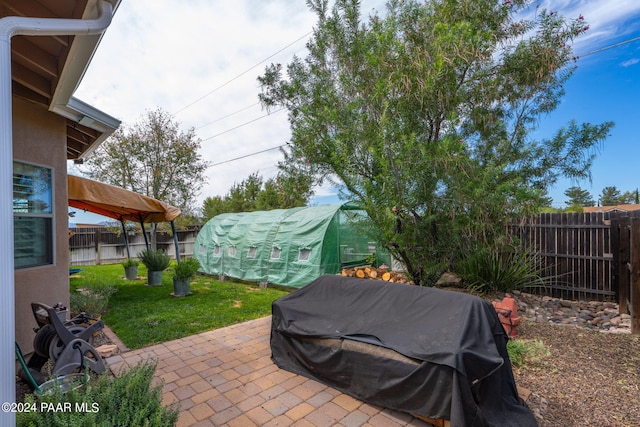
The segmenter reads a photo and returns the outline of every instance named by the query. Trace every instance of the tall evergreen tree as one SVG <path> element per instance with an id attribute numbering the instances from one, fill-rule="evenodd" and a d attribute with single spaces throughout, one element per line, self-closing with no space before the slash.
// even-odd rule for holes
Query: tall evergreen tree
<path id="1" fill-rule="evenodd" d="M 594 206 L 595 202 L 592 197 L 590 193 L 586 190 L 575 186 L 573 186 L 565 190 L 564 194 L 568 199 L 565 203 L 568 207 L 575 206 L 583 207 L 588 206 Z"/>

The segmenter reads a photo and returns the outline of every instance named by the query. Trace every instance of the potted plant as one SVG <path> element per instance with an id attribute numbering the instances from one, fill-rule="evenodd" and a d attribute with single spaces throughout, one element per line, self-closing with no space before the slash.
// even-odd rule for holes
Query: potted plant
<path id="1" fill-rule="evenodd" d="M 127 258 L 122 264 L 124 268 L 125 272 L 125 279 L 128 280 L 136 280 L 138 277 L 138 271 L 139 261 L 129 258 Z"/>
<path id="2" fill-rule="evenodd" d="M 140 260 L 147 268 L 148 284 L 150 286 L 157 286 L 162 284 L 162 272 L 169 266 L 170 260 L 169 255 L 164 251 L 156 249 L 144 249 L 138 256 Z"/>
<path id="3" fill-rule="evenodd" d="M 194 258 L 185 258 L 174 268 L 173 277 L 174 291 L 173 296 L 183 296 L 190 295 L 190 284 L 193 277 L 200 267 L 200 264 L 198 260 Z"/>

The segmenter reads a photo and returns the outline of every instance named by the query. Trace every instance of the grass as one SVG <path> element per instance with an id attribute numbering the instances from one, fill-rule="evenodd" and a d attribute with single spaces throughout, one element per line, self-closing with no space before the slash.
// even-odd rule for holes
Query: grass
<path id="1" fill-rule="evenodd" d="M 265 316 L 271 314 L 271 303 L 289 292 L 280 289 L 268 288 L 262 289 L 255 285 L 226 281 L 222 282 L 206 276 L 196 275 L 192 283 L 190 296 L 177 298 L 170 295 L 173 291 L 172 276 L 170 272 L 163 272 L 162 286 L 146 287 L 146 268 L 139 266 L 140 280 L 125 280 L 122 264 L 82 266 L 83 271 L 79 277 L 71 276 L 71 292 L 84 287 L 94 279 L 115 283 L 117 292 L 110 297 L 107 312 L 102 319 L 124 343 L 128 348 L 135 349 Z"/>
<path id="2" fill-rule="evenodd" d="M 537 364 L 542 360 L 550 355 L 550 350 L 539 340 L 517 339 L 513 340 L 508 340 L 507 347 L 510 361 L 513 367 L 524 367 Z"/>

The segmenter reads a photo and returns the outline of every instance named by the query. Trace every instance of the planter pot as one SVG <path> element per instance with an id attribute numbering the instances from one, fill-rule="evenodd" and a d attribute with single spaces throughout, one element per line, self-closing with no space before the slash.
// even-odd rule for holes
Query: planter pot
<path id="1" fill-rule="evenodd" d="M 173 280 L 174 291 L 173 296 L 179 297 L 180 296 L 185 296 L 190 295 L 190 285 L 192 277 L 184 279 L 179 279 L 174 277 Z"/>
<path id="2" fill-rule="evenodd" d="M 125 279 L 128 280 L 137 280 L 138 276 L 138 266 L 127 266 L 129 267 L 124 267 L 125 271 Z"/>
<path id="3" fill-rule="evenodd" d="M 162 275 L 163 271 L 148 271 L 148 285 L 151 286 L 158 286 L 162 285 Z"/>

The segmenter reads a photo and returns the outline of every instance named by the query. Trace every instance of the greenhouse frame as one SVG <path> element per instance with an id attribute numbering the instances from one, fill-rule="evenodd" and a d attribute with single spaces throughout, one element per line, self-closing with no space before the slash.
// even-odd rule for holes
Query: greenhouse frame
<path id="1" fill-rule="evenodd" d="M 206 274 L 230 277 L 246 281 L 275 284 L 299 289 L 324 274 L 337 274 L 342 267 L 364 264 L 371 255 L 376 253 L 376 244 L 366 237 L 356 223 L 366 218 L 364 211 L 349 203 L 340 205 L 329 205 L 237 213 L 220 214 L 210 219 L 203 227 L 196 238 L 194 256 L 202 263 L 200 271 Z"/>

